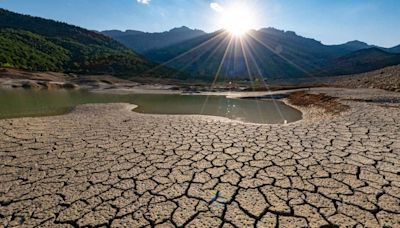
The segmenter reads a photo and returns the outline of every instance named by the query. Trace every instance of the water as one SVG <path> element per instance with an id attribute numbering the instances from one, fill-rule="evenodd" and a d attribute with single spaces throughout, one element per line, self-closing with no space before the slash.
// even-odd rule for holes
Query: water
<path id="1" fill-rule="evenodd" d="M 96 103 L 129 103 L 139 105 L 135 112 L 150 114 L 174 114 L 187 115 L 196 114 L 226 117 L 230 119 L 254 123 L 282 124 L 286 122 L 290 123 L 302 119 L 301 112 L 279 101 L 265 100 L 239 99 L 230 99 L 223 96 L 178 95 L 150 94 L 139 94 L 119 95 L 98 93 L 94 93 L 83 90 L 56 90 L 52 91 L 44 90 L 4 89 L 0 89 L 0 119 L 22 117 L 29 117 L 53 115 L 58 115 L 67 113 L 74 107 L 81 104 Z"/>

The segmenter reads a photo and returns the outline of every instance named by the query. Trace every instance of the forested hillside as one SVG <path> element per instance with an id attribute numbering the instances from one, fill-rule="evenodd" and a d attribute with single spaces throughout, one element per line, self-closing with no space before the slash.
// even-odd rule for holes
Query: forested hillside
<path id="1" fill-rule="evenodd" d="M 134 52 L 111 38 L 95 32 L 64 23 L 51 20 L 14 13 L 0 8 L 0 66 L 36 71 L 53 71 L 68 72 L 84 74 L 108 74 L 128 76 L 133 76 L 140 75 L 144 76 L 151 75 L 159 77 L 163 77 L 174 75 L 170 70 L 163 68 L 158 68 L 153 64 L 145 60 Z"/>

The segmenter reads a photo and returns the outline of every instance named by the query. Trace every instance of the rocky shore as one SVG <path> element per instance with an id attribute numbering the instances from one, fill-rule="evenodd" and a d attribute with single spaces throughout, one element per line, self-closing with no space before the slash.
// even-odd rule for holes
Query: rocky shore
<path id="1" fill-rule="evenodd" d="M 67 115 L 48 117 L 0 120 L 0 225 L 7 227 L 17 226 L 32 227 L 75 227 L 94 226 L 131 227 L 154 226 L 173 227 L 177 226 L 202 227 L 232 226 L 243 227 L 256 226 L 265 227 L 400 227 L 400 102 L 386 102 L 400 100 L 400 94 L 377 90 L 328 89 L 312 89 L 308 93 L 338 97 L 338 102 L 349 107 L 347 111 L 334 115 L 318 115 L 319 107 L 300 107 L 304 112 L 304 120 L 285 125 L 262 125 L 238 123 L 226 119 L 202 116 L 169 116 L 145 115 L 132 112 L 132 106 L 125 104 L 100 104 L 79 106 Z"/>
<path id="2" fill-rule="evenodd" d="M 361 74 L 345 76 L 335 77 L 330 78 L 326 80 L 326 83 L 331 86 L 345 87 L 350 88 L 372 88 L 388 90 L 389 91 L 400 92 L 400 65 L 396 65 L 398 66 L 393 66 L 374 71 Z"/>
<path id="3" fill-rule="evenodd" d="M 56 89 L 99 89 L 126 88 L 137 87 L 138 83 L 133 82 L 121 79 L 108 75 L 89 75 L 79 76 L 72 74 L 68 74 L 53 72 L 31 72 L 12 69 L 0 68 L 0 88 L 14 88 L 37 89 L 53 90 Z"/>
<path id="4" fill-rule="evenodd" d="M 136 78 L 137 82 L 117 78 L 109 75 L 79 75 L 50 72 L 30 72 L 12 69 L 0 68 L 0 87 L 15 88 L 44 89 L 78 89 L 80 88 L 94 90 L 98 92 L 105 91 L 109 93 L 130 93 L 134 92 L 145 93 L 178 93 L 182 92 L 187 93 L 209 93 L 213 94 L 218 93 L 241 92 L 258 93 L 262 94 L 267 91 L 296 90 L 307 88 L 329 87 L 379 89 L 396 92 L 400 92 L 400 65 L 397 65 L 370 72 L 360 74 L 331 77 L 318 77 L 296 78 L 276 80 L 269 80 L 268 84 L 257 82 L 252 83 L 243 81 L 225 82 L 218 82 L 211 87 L 209 82 L 180 81 L 166 80 L 167 79 L 160 80 L 148 78 Z"/>

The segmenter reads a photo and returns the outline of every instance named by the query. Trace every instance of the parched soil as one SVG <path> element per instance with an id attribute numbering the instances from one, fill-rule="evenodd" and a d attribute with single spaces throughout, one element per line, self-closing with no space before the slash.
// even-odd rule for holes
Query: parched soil
<path id="1" fill-rule="evenodd" d="M 311 107 L 321 108 L 325 110 L 325 112 L 336 115 L 346 111 L 349 110 L 350 106 L 342 104 L 338 99 L 339 98 L 332 97 L 322 93 L 316 94 L 311 94 L 304 91 L 298 91 L 300 92 L 295 92 L 290 94 L 287 98 L 290 103 L 296 106 L 305 107 Z"/>
<path id="2" fill-rule="evenodd" d="M 327 119 L 311 121 L 301 121 L 286 125 L 259 125 L 239 123 L 219 118 L 196 116 L 170 116 L 144 115 L 132 112 L 129 104 L 103 104 L 79 106 L 69 114 L 61 116 L 0 120 L 0 226 L 11 227 L 178 227 L 400 227 L 400 109 L 386 108 L 373 103 L 344 101 L 350 108 L 348 112 Z M 377 94 L 345 90 L 335 91 L 326 91 L 327 96 L 339 96 L 343 98 L 373 96 Z M 311 100 L 335 102 L 327 98 L 303 95 Z M 382 92 L 380 96 L 392 96 Z"/>

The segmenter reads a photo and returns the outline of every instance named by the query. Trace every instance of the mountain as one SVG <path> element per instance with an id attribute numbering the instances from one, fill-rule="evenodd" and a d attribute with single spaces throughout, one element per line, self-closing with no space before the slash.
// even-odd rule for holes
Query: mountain
<path id="1" fill-rule="evenodd" d="M 220 31 L 213 33 L 204 35 L 173 45 L 158 49 L 154 49 L 144 53 L 143 55 L 154 62 L 162 63 L 172 68 L 182 70 L 189 73 L 194 77 L 201 77 L 212 78 L 218 74 L 220 78 L 233 77 L 248 78 L 249 73 L 254 77 L 277 78 L 309 76 L 328 64 L 330 60 L 335 59 L 352 51 L 341 48 L 327 46 L 318 41 L 300 36 L 293 32 L 289 31 L 284 31 L 273 28 L 265 28 L 257 31 L 250 31 L 242 40 L 233 38 L 228 32 Z M 231 39 L 233 42 L 229 45 Z"/>
<path id="2" fill-rule="evenodd" d="M 227 31 L 220 30 L 216 32 L 202 35 L 186 41 L 158 49 L 154 49 L 144 53 L 144 56 L 155 62 L 164 64 L 172 68 L 181 70 L 190 73 L 195 78 L 204 78 L 213 79 L 218 74 L 219 78 L 233 77 L 242 78 L 248 78 L 248 73 L 247 66 L 248 64 L 253 75 L 257 72 L 256 65 L 261 64 L 258 60 L 262 58 L 253 58 L 255 61 L 249 61 L 247 65 L 243 54 L 241 50 L 239 40 L 235 39 L 230 40 L 231 36 Z M 278 67 L 270 68 L 268 72 L 263 71 L 263 75 L 267 77 L 273 74 L 281 74 L 285 73 L 291 76 L 301 73 L 297 69 L 287 65 L 284 61 L 275 55 L 271 55 L 270 52 L 258 53 L 263 56 L 263 59 L 268 61 L 270 66 L 282 66 Z M 263 49 L 260 44 L 254 43 L 253 46 L 257 49 Z M 281 69 L 285 69 L 283 72 Z"/>
<path id="3" fill-rule="evenodd" d="M 191 74 L 193 78 L 203 78 L 214 79 L 217 75 L 219 79 L 236 77 L 237 78 L 248 78 L 249 70 L 251 75 L 258 76 L 262 74 L 265 77 L 277 75 L 284 75 L 292 77 L 303 74 L 300 70 L 272 52 L 267 50 L 259 42 L 249 41 L 243 45 L 247 51 L 242 51 L 242 44 L 239 39 L 234 38 L 227 32 L 222 30 L 213 33 L 204 35 L 184 42 L 160 49 L 151 51 L 144 54 L 145 56 L 153 61 L 164 64 L 172 68 L 187 72 Z M 250 56 L 250 49 L 253 51 Z"/>
<path id="4" fill-rule="evenodd" d="M 375 46 L 369 45 L 367 43 L 356 40 L 352 41 L 350 41 L 346 43 L 338 45 L 331 45 L 336 48 L 345 50 L 351 52 L 374 47 Z"/>
<path id="5" fill-rule="evenodd" d="M 125 32 L 118 30 L 108 30 L 101 32 L 101 33 L 112 38 L 117 38 L 122 36 L 133 35 L 139 35 L 144 33 L 144 32 L 133 30 L 126 30 Z"/>
<path id="6" fill-rule="evenodd" d="M 255 40 L 263 44 L 264 48 L 274 52 L 276 54 L 300 68 L 304 71 L 309 72 L 322 66 L 330 59 L 338 57 L 348 52 L 343 50 L 330 47 L 323 44 L 321 42 L 314 39 L 303 37 L 296 34 L 296 32 L 279 30 L 274 28 L 264 28 L 250 33 L 250 40 Z"/>
<path id="7" fill-rule="evenodd" d="M 351 41 L 343 44 L 337 45 L 331 45 L 334 47 L 343 49 L 350 52 L 358 51 L 360 50 L 372 48 L 378 48 L 384 51 L 394 53 L 400 53 L 400 45 L 390 48 L 379 47 L 379 46 L 374 45 L 370 45 L 364 42 L 363 42 L 356 40 L 355 41 Z"/>
<path id="8" fill-rule="evenodd" d="M 69 72 L 83 74 L 103 74 L 126 75 L 132 76 L 139 75 L 147 75 L 155 66 L 131 50 L 114 40 L 101 34 L 68 24 L 51 20 L 14 13 L 0 8 L 0 66 L 36 71 L 48 71 Z"/>
<path id="9" fill-rule="evenodd" d="M 67 72 L 82 74 L 110 74 L 122 76 L 186 77 L 188 75 L 196 79 L 229 79 L 233 78 L 252 79 L 283 79 L 312 76 L 329 76 L 358 73 L 398 64 L 400 46 L 386 49 L 369 45 L 359 41 L 353 41 L 338 45 L 324 45 L 319 41 L 301 36 L 291 31 L 285 31 L 272 28 L 266 28 L 251 31 L 242 38 L 233 37 L 230 33 L 222 30 L 210 33 L 184 27 L 176 28 L 166 32 L 158 33 L 148 33 L 132 30 L 123 31 L 115 30 L 105 31 L 101 33 L 88 30 L 61 22 L 14 13 L 0 8 L 0 66 L 36 71 L 50 71 Z"/>
<path id="10" fill-rule="evenodd" d="M 192 77 L 213 78 L 217 75 L 221 78 L 249 78 L 249 74 L 256 78 L 292 78 L 312 76 L 316 75 L 323 76 L 330 76 L 345 73 L 356 73 L 375 69 L 379 66 L 386 67 L 397 63 L 396 58 L 382 48 L 373 46 L 360 41 L 353 41 L 338 45 L 324 45 L 319 41 L 297 35 L 295 32 L 279 30 L 274 28 L 264 28 L 259 30 L 252 30 L 241 39 L 233 38 L 228 32 L 220 31 L 196 37 L 189 40 L 158 49 L 153 49 L 143 53 L 145 57 L 152 61 L 189 73 Z M 366 51 L 359 55 L 357 51 L 383 49 L 380 56 L 373 51 Z M 344 69 L 338 70 L 339 66 Z"/>
<path id="11" fill-rule="evenodd" d="M 393 47 L 388 50 L 389 52 L 396 53 L 400 53 L 400 45 Z"/>
<path id="12" fill-rule="evenodd" d="M 124 32 L 117 30 L 111 30 L 100 32 L 103 34 L 113 38 L 121 43 L 137 52 L 142 54 L 150 50 L 155 49 L 159 49 L 197 37 L 205 34 L 206 33 L 200 30 L 192 29 L 184 26 L 179 28 L 175 28 L 169 31 L 160 33 L 148 33 L 132 30 L 128 30 Z"/>
<path id="13" fill-rule="evenodd" d="M 343 75 L 356 74 L 375 70 L 383 68 L 389 66 L 400 64 L 400 54 L 386 52 L 379 48 L 371 48 L 367 49 L 363 49 L 349 54 L 333 60 L 326 66 L 319 71 L 316 75 L 326 76 L 333 75 Z"/>

